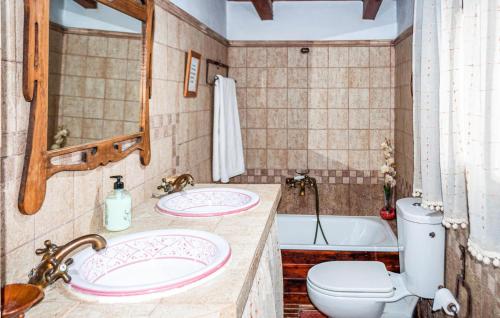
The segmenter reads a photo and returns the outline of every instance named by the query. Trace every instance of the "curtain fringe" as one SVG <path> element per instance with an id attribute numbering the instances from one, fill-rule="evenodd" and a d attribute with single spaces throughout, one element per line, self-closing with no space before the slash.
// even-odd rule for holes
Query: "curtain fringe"
<path id="1" fill-rule="evenodd" d="M 445 217 L 442 222 L 443 226 L 444 226 L 448 229 L 452 228 L 453 229 L 455 230 L 460 228 L 462 229 L 466 229 L 468 225 L 468 221 L 466 219 L 460 218 L 449 218 Z"/>
<path id="2" fill-rule="evenodd" d="M 500 265 L 500 253 L 498 253 L 487 251 L 484 250 L 479 247 L 469 239 L 468 242 L 468 250 L 473 257 L 477 260 L 485 265 L 490 265 L 490 264 L 494 267 L 498 268 Z"/>

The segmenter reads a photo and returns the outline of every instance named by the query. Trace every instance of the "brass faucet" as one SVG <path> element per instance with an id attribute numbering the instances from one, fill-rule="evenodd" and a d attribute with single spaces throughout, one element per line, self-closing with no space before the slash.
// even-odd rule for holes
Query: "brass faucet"
<path id="1" fill-rule="evenodd" d="M 36 267 L 32 269 L 29 275 L 29 283 L 37 286 L 43 289 L 61 278 L 67 283 L 71 282 L 71 278 L 67 272 L 68 266 L 73 263 L 73 259 L 69 258 L 65 260 L 66 256 L 73 252 L 80 247 L 86 244 L 91 244 L 93 249 L 97 251 L 104 249 L 107 244 L 106 240 L 101 236 L 96 234 L 90 234 L 75 239 L 62 246 L 58 246 L 49 240 L 44 241 L 45 248 L 38 249 L 34 252 L 38 255 L 43 255 L 42 260 Z"/>
<path id="2" fill-rule="evenodd" d="M 316 182 L 315 178 L 309 176 L 308 174 L 309 170 L 305 170 L 303 171 L 297 171 L 298 175 L 296 177 L 290 178 L 286 178 L 286 185 L 288 185 L 290 189 L 291 188 L 296 188 L 298 184 L 300 188 L 299 196 L 304 196 L 305 194 L 305 190 L 306 186 L 313 187 L 315 186 Z"/>
<path id="3" fill-rule="evenodd" d="M 172 176 L 168 178 L 162 178 L 162 184 L 156 188 L 159 190 L 163 190 L 166 194 L 160 196 L 154 195 L 152 196 L 157 198 L 166 195 L 181 191 L 188 185 L 194 186 L 194 177 L 190 174 L 183 174 L 179 176 Z"/>

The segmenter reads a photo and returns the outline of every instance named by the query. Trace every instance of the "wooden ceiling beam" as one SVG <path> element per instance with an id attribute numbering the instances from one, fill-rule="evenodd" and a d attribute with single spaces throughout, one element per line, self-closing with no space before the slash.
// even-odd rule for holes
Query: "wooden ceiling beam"
<path id="1" fill-rule="evenodd" d="M 251 0 L 257 12 L 261 19 L 262 20 L 273 20 L 273 7 L 272 0 Z"/>
<path id="2" fill-rule="evenodd" d="M 74 0 L 75 2 L 81 6 L 86 9 L 96 9 L 97 7 L 97 1 L 95 0 Z"/>
<path id="3" fill-rule="evenodd" d="M 368 19 L 373 20 L 375 19 L 380 7 L 383 0 L 363 0 L 363 19 Z"/>

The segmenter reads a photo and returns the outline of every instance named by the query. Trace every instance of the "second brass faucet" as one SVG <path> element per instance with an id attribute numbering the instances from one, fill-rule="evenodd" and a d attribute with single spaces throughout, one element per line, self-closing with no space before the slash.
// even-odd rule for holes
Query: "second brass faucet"
<path id="1" fill-rule="evenodd" d="M 181 191 L 188 185 L 194 186 L 194 179 L 192 175 L 190 174 L 181 174 L 183 175 L 168 177 L 170 178 L 162 178 L 162 183 L 156 188 L 159 190 L 163 190 L 167 195 L 173 193 Z"/>

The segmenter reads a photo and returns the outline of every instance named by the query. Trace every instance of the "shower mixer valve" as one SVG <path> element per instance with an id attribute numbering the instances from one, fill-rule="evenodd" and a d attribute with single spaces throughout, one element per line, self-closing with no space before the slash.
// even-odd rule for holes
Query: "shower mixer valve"
<path id="1" fill-rule="evenodd" d="M 297 175 L 293 177 L 289 178 L 286 178 L 286 184 L 290 188 L 296 188 L 298 185 L 300 188 L 299 196 L 304 196 L 305 194 L 305 190 L 306 186 L 313 187 L 316 183 L 316 179 L 308 175 L 309 170 L 296 170 Z"/>
<path id="2" fill-rule="evenodd" d="M 296 188 L 298 184 L 300 188 L 299 196 L 305 196 L 305 192 L 306 186 L 313 188 L 315 195 L 315 200 L 316 222 L 316 228 L 314 236 L 314 244 L 318 243 L 317 242 L 318 234 L 320 232 L 324 241 L 327 245 L 329 244 L 322 227 L 319 215 L 320 211 L 319 192 L 316 179 L 308 175 L 309 170 L 305 169 L 306 170 L 296 170 L 297 175 L 293 177 L 286 178 L 286 185 L 290 188 Z"/>

